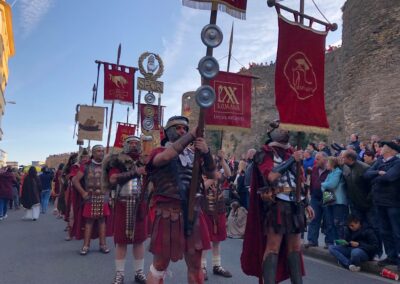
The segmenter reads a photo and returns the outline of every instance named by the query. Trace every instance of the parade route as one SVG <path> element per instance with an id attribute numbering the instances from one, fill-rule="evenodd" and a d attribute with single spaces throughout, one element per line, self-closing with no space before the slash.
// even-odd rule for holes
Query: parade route
<path id="1" fill-rule="evenodd" d="M 40 216 L 38 221 L 27 221 L 21 220 L 24 209 L 16 211 L 9 210 L 8 218 L 0 222 L 0 239 L 1 245 L 0 264 L 0 284 L 20 284 L 24 283 L 35 284 L 51 283 L 58 284 L 68 284 L 72 283 L 81 284 L 111 284 L 114 273 L 114 252 L 112 238 L 108 238 L 107 243 L 112 250 L 110 254 L 104 255 L 98 251 L 98 241 L 92 243 L 90 253 L 86 256 L 81 256 L 77 253 L 82 245 L 81 241 L 64 241 L 65 234 L 63 230 L 66 224 L 49 213 Z M 395 282 L 371 274 L 350 272 L 325 262 L 306 257 L 305 262 L 307 275 L 304 279 L 304 283 L 327 284 L 333 283 L 352 284 L 394 283 Z M 209 279 L 207 283 L 215 283 L 220 284 L 234 283 L 241 284 L 245 283 L 254 284 L 258 283 L 256 278 L 246 276 L 240 269 L 240 255 L 242 247 L 242 240 L 230 239 L 222 243 L 222 265 L 233 273 L 233 278 L 223 278 L 213 275 L 209 266 Z M 166 283 L 186 283 L 186 268 L 183 261 L 170 265 L 171 277 L 167 278 Z M 132 256 L 129 255 L 126 265 L 126 278 L 125 283 L 133 283 L 132 262 Z M 148 271 L 152 254 L 147 253 L 145 260 L 145 270 Z M 208 264 L 211 264 L 211 252 L 208 256 Z M 286 280 L 285 284 L 291 282 Z"/>

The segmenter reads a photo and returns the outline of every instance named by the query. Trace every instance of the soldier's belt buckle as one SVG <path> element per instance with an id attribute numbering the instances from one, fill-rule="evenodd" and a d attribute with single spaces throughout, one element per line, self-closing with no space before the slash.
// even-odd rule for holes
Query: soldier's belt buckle
<path id="1" fill-rule="evenodd" d="M 291 193 L 293 191 L 291 187 L 280 187 L 275 190 L 277 193 Z"/>

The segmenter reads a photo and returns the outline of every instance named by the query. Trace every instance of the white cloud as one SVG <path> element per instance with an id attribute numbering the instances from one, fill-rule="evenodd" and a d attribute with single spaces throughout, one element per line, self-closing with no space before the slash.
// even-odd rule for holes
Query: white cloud
<path id="1" fill-rule="evenodd" d="M 32 32 L 51 7 L 53 0 L 21 0 L 17 3 L 20 8 L 22 17 L 21 20 L 22 33 L 26 36 Z"/>

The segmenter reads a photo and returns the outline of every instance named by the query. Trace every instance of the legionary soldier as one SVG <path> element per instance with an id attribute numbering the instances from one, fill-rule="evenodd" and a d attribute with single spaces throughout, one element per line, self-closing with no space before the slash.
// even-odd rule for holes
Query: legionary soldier
<path id="1" fill-rule="evenodd" d="M 79 209 L 81 202 L 81 196 L 74 187 L 72 183 L 73 178 L 79 171 L 82 164 L 86 164 L 90 159 L 89 152 L 85 149 L 79 154 L 78 161 L 72 165 L 71 170 L 69 175 L 70 181 L 69 196 L 67 199 L 67 208 L 69 208 L 68 221 L 68 228 L 69 228 L 67 237 L 64 240 L 68 241 L 75 237 L 77 239 L 79 238 L 80 232 L 79 222 L 75 222 L 79 219 Z"/>
<path id="2" fill-rule="evenodd" d="M 196 128 L 188 132 L 188 118 L 181 116 L 174 116 L 169 119 L 165 128 L 166 143 L 164 147 L 154 149 L 150 157 L 146 168 L 149 180 L 153 184 L 154 190 L 152 194 L 151 204 L 155 211 L 150 246 L 150 250 L 153 254 L 153 260 L 148 277 L 148 283 L 153 284 L 163 283 L 170 260 L 176 262 L 184 257 L 188 268 L 188 283 L 204 283 L 201 265 L 201 259 L 202 251 L 210 248 L 210 241 L 206 223 L 199 202 L 195 208 L 195 221 L 190 234 L 187 230 L 188 195 L 191 181 L 194 158 L 194 152 L 187 147 L 194 140 L 194 148 L 202 153 L 203 167 L 203 173 L 210 178 L 214 178 L 215 164 L 204 139 L 196 136 Z"/>
<path id="3" fill-rule="evenodd" d="M 312 220 L 314 213 L 312 209 L 308 204 L 305 192 L 301 194 L 298 201 L 296 195 L 296 161 L 302 160 L 302 151 L 293 151 L 289 143 L 289 132 L 280 128 L 278 123 L 270 125 L 274 128 L 268 134 L 270 139 L 254 157 L 255 166 L 253 170 L 251 200 L 241 260 L 244 273 L 256 275 L 263 279 L 265 284 L 274 284 L 290 277 L 293 284 L 302 283 L 302 277 L 304 270 L 301 252 L 301 241 L 300 234 L 305 231 L 306 221 L 306 212 Z"/>
<path id="4" fill-rule="evenodd" d="M 220 150 L 218 153 L 218 158 L 222 169 L 216 171 L 216 179 L 208 179 L 204 176 L 205 197 L 203 201 L 203 210 L 209 233 L 212 244 L 212 256 L 213 274 L 229 278 L 233 275 L 221 266 L 220 242 L 225 240 L 227 236 L 226 223 L 226 210 L 225 201 L 223 195 L 222 185 L 226 179 L 231 176 L 231 171 L 226 161 L 224 152 Z M 207 270 L 206 251 L 203 251 L 202 262 L 202 267 L 205 280 L 208 280 Z"/>
<path id="5" fill-rule="evenodd" d="M 114 201 L 114 241 L 116 245 L 115 259 L 116 273 L 113 284 L 119 284 L 124 282 L 124 276 L 126 253 L 128 244 L 133 244 L 133 248 L 135 279 L 136 283 L 146 283 L 146 277 L 144 273 L 144 242 L 147 237 L 147 215 L 146 208 L 143 176 L 145 173 L 145 168 L 140 159 L 141 147 L 140 138 L 132 135 L 125 138 L 123 149 L 121 153 L 108 156 L 103 163 L 103 186 L 111 190 Z"/>
<path id="6" fill-rule="evenodd" d="M 80 255 L 86 255 L 89 251 L 94 223 L 97 221 L 100 249 L 99 247 L 100 252 L 106 254 L 110 252 L 106 244 L 106 225 L 105 218 L 110 215 L 110 209 L 108 203 L 108 193 L 104 191 L 101 185 L 102 169 L 102 163 L 104 155 L 104 147 L 101 145 L 95 145 L 92 149 L 92 156 L 89 162 L 81 165 L 79 172 L 73 177 L 72 181 L 75 188 L 79 193 L 84 201 L 82 216 L 85 220 L 84 239 L 84 244 L 80 251 Z"/>

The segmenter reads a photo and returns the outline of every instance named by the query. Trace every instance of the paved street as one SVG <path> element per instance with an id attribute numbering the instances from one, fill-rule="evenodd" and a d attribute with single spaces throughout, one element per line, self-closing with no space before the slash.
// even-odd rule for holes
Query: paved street
<path id="1" fill-rule="evenodd" d="M 20 220 L 23 214 L 23 209 L 16 211 L 10 210 L 6 220 L 0 222 L 0 241 L 1 245 L 0 264 L 0 284 L 19 284 L 24 283 L 35 284 L 52 283 L 56 284 L 89 283 L 107 284 L 111 282 L 114 272 L 113 251 L 108 255 L 103 255 L 97 251 L 98 243 L 94 242 L 92 246 L 92 250 L 85 258 L 77 254 L 81 245 L 81 241 L 64 241 L 65 232 L 62 232 L 66 224 L 49 213 L 41 216 L 36 222 Z M 395 283 L 380 277 L 364 273 L 352 273 L 333 265 L 317 260 L 306 258 L 307 275 L 304 279 L 304 283 L 326 284 L 333 283 L 350 284 L 381 283 Z M 240 256 L 242 244 L 242 240 L 234 240 L 230 239 L 223 243 L 223 254 L 222 258 L 224 266 L 232 272 L 234 277 L 230 279 L 215 277 L 210 273 L 208 283 L 258 283 L 256 278 L 244 275 L 240 268 Z M 167 279 L 166 283 L 186 283 L 185 268 L 183 261 L 169 266 L 173 276 Z M 126 264 L 127 283 L 132 283 L 133 277 L 131 272 L 132 260 L 131 255 Z M 150 254 L 146 254 L 145 271 L 149 269 Z M 108 245 L 112 247 L 112 239 L 108 239 Z M 209 255 L 207 263 L 211 263 L 211 256 Z"/>

